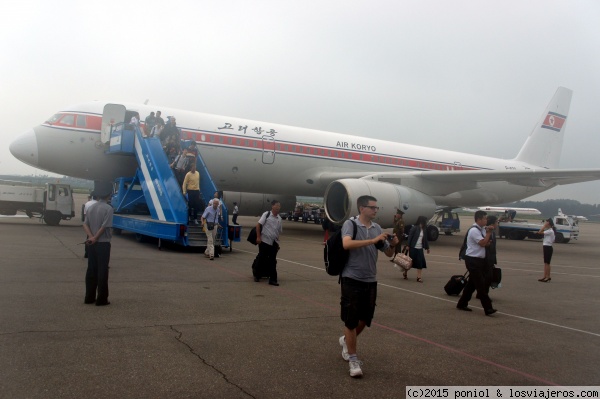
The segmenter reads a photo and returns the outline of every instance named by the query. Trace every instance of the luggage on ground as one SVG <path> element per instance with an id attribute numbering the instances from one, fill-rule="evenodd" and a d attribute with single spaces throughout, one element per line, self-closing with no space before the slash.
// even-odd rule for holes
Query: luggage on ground
<path id="1" fill-rule="evenodd" d="M 258 257 L 254 259 L 254 261 L 252 265 L 252 272 L 254 277 L 258 279 L 265 278 L 269 278 L 270 274 L 268 268 L 261 262 L 260 262 Z"/>
<path id="2" fill-rule="evenodd" d="M 465 286 L 468 280 L 468 271 L 463 275 L 453 275 L 448 282 L 444 287 L 444 289 L 448 295 L 459 295 Z"/>

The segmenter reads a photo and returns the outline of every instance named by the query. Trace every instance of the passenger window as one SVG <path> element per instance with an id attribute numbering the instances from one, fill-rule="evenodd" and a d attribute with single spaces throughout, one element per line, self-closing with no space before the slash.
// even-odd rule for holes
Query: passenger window
<path id="1" fill-rule="evenodd" d="M 87 126 L 86 123 L 86 116 L 84 115 L 77 115 L 76 123 L 77 127 L 85 128 Z"/>

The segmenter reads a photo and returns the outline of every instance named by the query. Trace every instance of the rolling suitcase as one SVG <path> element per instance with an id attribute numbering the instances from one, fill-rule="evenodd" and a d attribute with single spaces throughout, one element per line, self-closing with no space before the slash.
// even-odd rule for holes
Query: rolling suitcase
<path id="1" fill-rule="evenodd" d="M 258 255 L 254 260 L 254 261 L 252 265 L 252 269 L 253 277 L 257 280 L 263 278 L 269 278 L 270 274 L 268 268 L 264 266 L 264 264 L 260 261 Z"/>
<path id="2" fill-rule="evenodd" d="M 465 286 L 468 280 L 468 271 L 463 275 L 453 275 L 445 286 L 444 289 L 448 295 L 459 295 Z"/>

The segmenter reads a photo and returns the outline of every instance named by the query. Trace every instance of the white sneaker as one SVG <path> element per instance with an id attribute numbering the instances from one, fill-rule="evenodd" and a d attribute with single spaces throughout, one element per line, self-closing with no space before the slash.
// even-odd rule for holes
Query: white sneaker
<path id="1" fill-rule="evenodd" d="M 341 336 L 339 339 L 339 342 L 342 347 L 342 357 L 345 361 L 349 361 L 349 355 L 347 347 L 345 340 L 345 336 Z"/>
<path id="2" fill-rule="evenodd" d="M 349 368 L 350 376 L 354 378 L 358 378 L 363 376 L 363 373 L 361 367 L 359 366 L 363 363 L 357 360 L 358 361 L 349 361 Z"/>

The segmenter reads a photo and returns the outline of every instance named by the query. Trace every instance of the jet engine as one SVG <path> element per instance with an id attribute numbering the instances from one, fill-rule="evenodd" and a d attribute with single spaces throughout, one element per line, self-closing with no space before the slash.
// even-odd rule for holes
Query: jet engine
<path id="1" fill-rule="evenodd" d="M 365 195 L 370 195 L 376 198 L 379 209 L 375 222 L 380 224 L 382 228 L 388 228 L 393 226 L 393 217 L 398 209 L 405 213 L 403 217 L 407 225 L 414 224 L 420 215 L 429 218 L 435 213 L 436 205 L 431 197 L 413 189 L 398 185 L 365 179 L 342 179 L 330 183 L 325 191 L 324 206 L 327 217 L 335 224 L 341 224 L 350 217 L 358 215 L 359 211 L 356 204 L 358 197 Z"/>
<path id="2" fill-rule="evenodd" d="M 239 192 L 233 192 L 225 191 L 223 194 L 223 199 L 230 215 L 232 212 L 234 207 L 233 202 L 237 202 L 239 210 L 239 214 L 243 216 L 259 216 L 266 211 L 271 210 L 271 200 L 278 200 L 281 204 L 281 212 L 288 211 L 295 209 L 296 205 L 296 197 L 289 195 L 268 194 Z"/>

